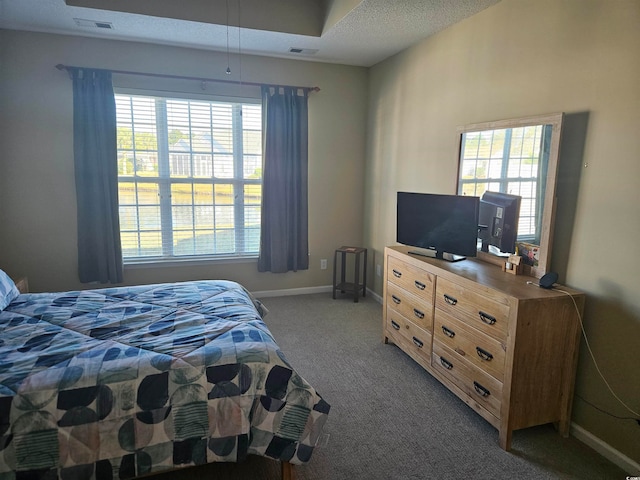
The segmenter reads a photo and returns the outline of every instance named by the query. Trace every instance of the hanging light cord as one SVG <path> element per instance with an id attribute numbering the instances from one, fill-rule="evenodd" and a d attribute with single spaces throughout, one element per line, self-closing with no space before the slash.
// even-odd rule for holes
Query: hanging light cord
<path id="1" fill-rule="evenodd" d="M 241 43 L 241 0 L 237 0 L 238 12 L 238 50 L 239 72 L 239 79 L 240 89 L 242 89 L 242 66 Z"/>
<path id="2" fill-rule="evenodd" d="M 229 42 L 229 0 L 226 0 L 226 38 L 227 68 L 225 73 L 228 75 L 232 74 L 231 73 L 230 65 Z"/>

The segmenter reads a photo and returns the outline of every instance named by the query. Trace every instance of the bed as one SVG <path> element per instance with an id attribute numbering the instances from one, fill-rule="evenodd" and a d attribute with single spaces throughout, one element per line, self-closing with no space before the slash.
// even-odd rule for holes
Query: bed
<path id="1" fill-rule="evenodd" d="M 238 462 L 253 454 L 269 457 L 283 462 L 283 475 L 291 475 L 290 465 L 308 463 L 331 407 L 291 366 L 262 319 L 266 309 L 240 285 L 230 281 L 199 281 L 54 293 L 18 294 L 5 275 L 4 288 L 0 282 L 0 479 L 126 479 L 191 465 L 215 462 Z"/>

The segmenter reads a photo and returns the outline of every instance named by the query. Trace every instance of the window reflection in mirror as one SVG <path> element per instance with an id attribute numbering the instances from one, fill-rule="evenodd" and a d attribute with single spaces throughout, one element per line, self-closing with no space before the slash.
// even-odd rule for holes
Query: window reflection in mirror
<path id="1" fill-rule="evenodd" d="M 553 114 L 471 124 L 458 128 L 459 150 L 458 194 L 482 197 L 484 191 L 490 191 L 518 195 L 522 198 L 517 236 L 517 242 L 522 246 L 534 247 L 537 257 L 525 273 L 538 277 L 544 276 L 550 265 L 555 205 L 555 193 L 559 148 L 563 116 L 562 112 Z M 479 252 L 480 259 L 499 264 L 497 257 Z"/>
<path id="2" fill-rule="evenodd" d="M 541 226 L 550 142 L 552 129 L 550 125 L 532 125 L 528 126 L 463 133 L 460 163 L 459 194 L 480 197 L 487 191 L 506 193 L 522 197 L 518 227 L 517 240 L 540 245 Z"/>

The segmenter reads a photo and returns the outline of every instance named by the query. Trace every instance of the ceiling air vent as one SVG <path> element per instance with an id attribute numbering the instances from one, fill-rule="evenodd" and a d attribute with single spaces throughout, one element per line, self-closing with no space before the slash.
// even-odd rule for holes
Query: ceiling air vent
<path id="1" fill-rule="evenodd" d="M 319 49 L 312 49 L 298 48 L 292 47 L 289 49 L 289 53 L 291 53 L 303 55 L 313 55 L 317 53 Z"/>
<path id="2" fill-rule="evenodd" d="M 105 22 L 89 20 L 84 19 L 74 18 L 74 22 L 81 27 L 95 28 L 106 29 L 113 29 L 113 25 L 109 22 Z"/>

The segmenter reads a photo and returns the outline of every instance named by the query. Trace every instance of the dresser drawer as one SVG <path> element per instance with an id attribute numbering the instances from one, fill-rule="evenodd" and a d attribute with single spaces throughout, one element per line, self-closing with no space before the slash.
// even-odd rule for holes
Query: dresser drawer
<path id="1" fill-rule="evenodd" d="M 431 304 L 433 303 L 434 281 L 435 276 L 407 263 L 392 257 L 388 257 L 388 263 L 387 278 L 388 282 L 395 284 L 404 290 L 415 295 L 422 300 Z"/>
<path id="2" fill-rule="evenodd" d="M 464 357 L 467 361 L 494 377 L 501 382 L 504 378 L 505 352 L 506 347 L 495 339 L 483 334 L 464 323 L 443 312 L 436 309 L 434 324 L 434 339 L 451 349 L 458 356 Z"/>
<path id="3" fill-rule="evenodd" d="M 432 359 L 432 367 L 440 374 L 466 393 L 467 396 L 490 412 L 495 417 L 500 418 L 500 412 L 503 384 L 491 376 L 479 370 L 470 364 L 450 350 L 434 341 Z"/>
<path id="4" fill-rule="evenodd" d="M 405 352 L 409 351 L 418 356 L 428 365 L 431 361 L 432 337 L 430 333 L 411 322 L 394 310 L 387 308 L 386 323 L 385 327 L 388 334 Z"/>
<path id="5" fill-rule="evenodd" d="M 424 329 L 431 332 L 432 328 L 433 311 L 433 307 L 431 303 L 408 293 L 396 285 L 388 282 L 386 296 L 387 294 L 386 302 L 387 308 L 391 308 Z"/>
<path id="6" fill-rule="evenodd" d="M 437 308 L 446 313 L 501 341 L 506 341 L 510 308 L 508 297 L 495 292 L 490 295 L 474 291 L 439 277 L 436 286 L 436 297 L 435 304 Z"/>

